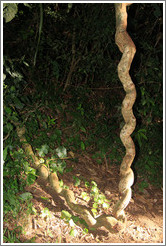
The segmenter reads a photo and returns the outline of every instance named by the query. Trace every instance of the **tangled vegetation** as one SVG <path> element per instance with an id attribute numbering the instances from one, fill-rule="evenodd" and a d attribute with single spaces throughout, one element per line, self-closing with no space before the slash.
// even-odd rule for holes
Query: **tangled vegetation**
<path id="1" fill-rule="evenodd" d="M 46 3 L 42 4 L 4 3 L 4 32 L 3 53 L 4 57 L 3 84 L 3 104 L 4 110 L 3 119 L 4 145 L 3 158 L 4 220 L 8 220 L 9 216 L 17 217 L 21 210 L 25 209 L 26 213 L 34 213 L 31 201 L 31 194 L 24 192 L 25 186 L 33 184 L 38 176 L 38 172 L 31 166 L 28 158 L 23 149 L 16 132 L 16 125 L 12 122 L 19 123 L 26 128 L 25 136 L 27 141 L 32 147 L 34 152 L 42 162 L 53 171 L 63 176 L 63 172 L 72 172 L 72 168 L 68 169 L 67 160 L 77 162 L 76 154 L 88 153 L 99 166 L 106 162 L 108 166 L 116 164 L 118 170 L 125 151 L 119 135 L 124 123 L 121 113 L 121 104 L 125 94 L 117 73 L 117 65 L 120 61 L 121 55 L 115 43 L 115 10 L 113 4 L 105 3 L 94 4 L 82 3 Z M 128 31 L 137 47 L 137 51 L 130 72 L 137 89 L 137 98 L 134 108 L 134 114 L 137 120 L 137 125 L 132 137 L 136 146 L 136 155 L 133 165 L 134 172 L 137 177 L 139 189 L 143 192 L 149 185 L 162 186 L 163 157 L 163 85 L 162 62 L 163 58 L 162 33 L 163 24 L 162 11 L 162 3 L 141 3 L 131 5 L 128 10 Z M 92 212 L 96 215 L 98 207 L 97 202 L 99 195 L 93 201 Z M 18 242 L 12 234 L 10 241 L 5 230 L 5 240 L 9 242 Z M 83 194 L 84 199 L 88 199 L 88 194 Z M 102 203 L 107 204 L 104 197 Z M 74 182 L 79 182 L 77 176 Z"/>

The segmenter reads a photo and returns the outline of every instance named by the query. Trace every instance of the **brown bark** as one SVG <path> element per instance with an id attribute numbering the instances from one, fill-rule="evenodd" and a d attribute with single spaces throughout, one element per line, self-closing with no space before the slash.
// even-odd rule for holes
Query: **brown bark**
<path id="1" fill-rule="evenodd" d="M 89 229 L 95 229 L 99 227 L 103 226 L 112 233 L 116 233 L 123 229 L 125 224 L 125 220 L 124 209 L 128 204 L 130 200 L 131 196 L 131 187 L 133 183 L 134 179 L 133 172 L 130 167 L 134 158 L 135 154 L 135 147 L 133 142 L 130 136 L 133 131 L 135 127 L 136 121 L 132 111 L 132 107 L 134 103 L 136 96 L 136 92 L 135 87 L 130 77 L 129 72 L 130 66 L 135 53 L 135 46 L 128 34 L 126 30 L 127 24 L 127 19 L 126 6 L 130 4 L 123 3 L 115 4 L 116 10 L 116 43 L 123 54 L 122 58 L 118 66 L 118 74 L 121 81 L 126 92 L 126 96 L 122 104 L 122 113 L 126 124 L 123 128 L 120 134 L 121 139 L 126 149 L 126 154 L 123 160 L 121 165 L 120 170 L 121 179 L 119 185 L 119 190 L 122 195 L 122 197 L 115 206 L 113 213 L 114 217 L 110 215 L 102 215 L 96 218 L 93 217 L 91 210 L 87 207 L 83 205 L 77 204 L 73 191 L 60 187 L 58 177 L 56 173 L 51 173 L 48 167 L 44 164 L 40 164 L 39 159 L 35 155 L 30 144 L 28 144 L 26 139 L 24 135 L 26 129 L 18 123 L 12 122 L 16 127 L 17 133 L 23 148 L 25 152 L 31 161 L 31 163 L 35 169 L 39 170 L 39 174 L 42 178 L 44 183 L 49 182 L 53 189 L 59 196 L 64 197 L 66 202 L 70 208 L 72 210 L 81 216 L 85 220 L 89 227 Z"/>
<path id="2" fill-rule="evenodd" d="M 90 230 L 91 229 L 96 229 L 99 227 L 103 226 L 112 233 L 117 233 L 122 229 L 124 228 L 124 223 L 123 223 L 110 215 L 102 215 L 97 218 L 94 218 L 90 208 L 87 208 L 89 207 L 83 205 L 77 204 L 73 191 L 60 187 L 59 183 L 59 179 L 56 173 L 50 173 L 50 171 L 48 167 L 44 164 L 40 164 L 40 160 L 35 155 L 30 144 L 27 141 L 24 135 L 26 130 L 25 127 L 21 127 L 20 124 L 12 122 L 16 127 L 17 134 L 19 138 L 23 148 L 25 152 L 29 158 L 33 167 L 39 171 L 39 174 L 43 181 L 43 183 L 49 182 L 49 183 L 53 189 L 59 196 L 64 197 L 67 204 L 70 208 L 73 211 L 80 215 L 86 222 Z"/>
<path id="3" fill-rule="evenodd" d="M 126 93 L 126 95 L 122 103 L 122 114 L 125 120 L 125 124 L 121 131 L 120 136 L 121 140 L 124 145 L 126 150 L 126 154 L 123 159 L 120 169 L 120 174 L 119 191 L 121 195 L 121 198 L 114 207 L 113 214 L 115 218 L 125 220 L 125 216 L 124 211 L 130 201 L 132 193 L 131 188 L 134 181 L 134 175 L 132 169 L 130 168 L 134 159 L 135 155 L 135 146 L 133 141 L 130 136 L 134 130 L 136 125 L 136 120 L 134 116 L 132 108 L 136 98 L 136 91 L 135 86 L 130 77 L 129 72 L 132 61 L 136 51 L 136 48 L 132 40 L 127 32 L 127 14 L 126 7 L 131 3 L 115 3 L 116 15 L 116 28 L 115 41 L 120 50 L 123 54 L 121 59 L 118 65 L 118 75 L 121 82 Z"/>

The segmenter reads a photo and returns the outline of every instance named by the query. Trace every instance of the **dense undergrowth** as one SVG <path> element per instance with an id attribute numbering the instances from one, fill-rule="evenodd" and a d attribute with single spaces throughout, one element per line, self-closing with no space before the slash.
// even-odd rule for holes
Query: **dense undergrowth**
<path id="1" fill-rule="evenodd" d="M 124 92 L 117 76 L 116 68 L 121 56 L 114 42 L 115 25 L 114 8 L 113 4 L 51 4 L 35 4 L 14 4 L 13 8 L 17 13 L 10 22 L 4 15 L 7 23 L 4 23 L 4 78 L 3 91 L 4 113 L 3 117 L 4 145 L 3 159 L 4 219 L 7 220 L 11 216 L 16 217 L 23 207 L 29 213 L 33 212 L 30 195 L 24 192 L 24 187 L 33 183 L 38 175 L 35 170 L 31 167 L 18 139 L 13 122 L 19 122 L 26 127 L 26 139 L 32 146 L 34 151 L 43 161 L 50 160 L 50 168 L 61 174 L 67 170 L 65 160 L 69 152 L 81 154 L 86 151 L 100 166 L 106 160 L 109 165 L 116 164 L 118 169 L 125 152 L 119 137 L 120 131 L 124 124 L 121 112 L 121 104 L 124 97 Z M 129 10 L 129 31 L 137 47 L 137 52 L 132 66 L 131 73 L 137 89 L 137 100 L 134 106 L 134 111 L 137 121 L 137 126 L 132 136 L 136 146 L 136 157 L 133 164 L 134 171 L 140 178 L 139 187 L 141 192 L 151 184 L 162 187 L 163 155 L 162 151 L 163 139 L 162 110 L 163 106 L 162 93 L 162 3 L 149 4 L 133 4 Z M 40 41 L 36 49 L 40 28 L 42 29 Z M 41 27 L 41 9 L 44 16 L 44 21 Z M 10 12 L 9 4 L 4 8 Z M 36 63 L 34 67 L 34 58 L 36 54 Z M 73 156 L 72 161 L 76 161 Z"/>

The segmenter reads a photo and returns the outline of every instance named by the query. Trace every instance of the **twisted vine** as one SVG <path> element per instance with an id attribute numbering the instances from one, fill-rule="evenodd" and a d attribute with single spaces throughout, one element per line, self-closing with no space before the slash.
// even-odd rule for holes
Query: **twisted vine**
<path id="1" fill-rule="evenodd" d="M 122 196 L 115 206 L 113 212 L 114 217 L 110 215 L 102 215 L 96 218 L 95 219 L 91 211 L 88 207 L 83 205 L 77 204 L 73 191 L 60 187 L 58 177 L 56 173 L 50 173 L 48 167 L 43 164 L 40 164 L 40 160 L 35 155 L 30 144 L 27 141 L 24 135 L 26 130 L 24 126 L 22 126 L 18 123 L 12 122 L 16 127 L 17 134 L 19 138 L 23 148 L 25 152 L 30 158 L 33 167 L 39 171 L 39 174 L 43 181 L 49 182 L 54 191 L 60 196 L 65 198 L 66 202 L 71 209 L 73 211 L 80 215 L 86 222 L 90 229 L 96 229 L 99 227 L 103 226 L 112 233 L 116 233 L 123 229 L 126 221 L 125 218 L 124 210 L 128 204 L 131 198 L 131 187 L 133 183 L 134 179 L 134 175 L 132 170 L 130 167 L 133 161 L 135 154 L 135 147 L 133 142 L 130 136 L 134 129 L 136 124 L 136 121 L 132 111 L 132 107 L 134 103 L 136 96 L 136 92 L 135 87 L 129 75 L 129 71 L 130 67 L 132 61 L 136 50 L 134 44 L 131 39 L 126 30 L 127 24 L 127 19 L 126 6 L 130 4 L 123 3 L 115 4 L 116 12 L 116 33 L 115 37 L 116 43 L 123 54 L 122 58 L 118 66 L 118 74 L 126 92 L 126 96 L 122 104 L 122 113 L 126 124 L 123 128 L 120 134 L 120 137 L 126 149 L 126 154 L 122 162 L 120 169 L 120 173 L 121 177 L 119 185 L 119 190 Z"/>
<path id="2" fill-rule="evenodd" d="M 125 124 L 120 133 L 120 138 L 126 149 L 126 153 L 121 164 L 120 170 L 120 174 L 119 191 L 121 195 L 121 199 L 117 202 L 113 210 L 113 214 L 117 219 L 121 219 L 125 220 L 125 215 L 124 210 L 129 203 L 132 195 L 131 187 L 134 181 L 134 175 L 132 169 L 130 168 L 134 159 L 135 155 L 135 146 L 133 141 L 130 136 L 134 130 L 136 125 L 136 120 L 134 116 L 132 108 L 136 98 L 136 91 L 134 83 L 133 83 L 129 74 L 130 67 L 136 51 L 136 48 L 132 40 L 127 32 L 127 14 L 126 7 L 132 3 L 115 3 L 116 17 L 116 28 L 115 41 L 119 49 L 123 54 L 121 59 L 118 65 L 118 75 L 120 80 L 123 85 L 126 95 L 122 103 L 122 113 L 125 123 Z"/>
<path id="3" fill-rule="evenodd" d="M 117 233 L 124 228 L 124 223 L 123 223 L 110 215 L 102 215 L 96 218 L 94 218 L 90 208 L 84 205 L 77 204 L 73 191 L 60 187 L 58 177 L 56 173 L 50 173 L 48 168 L 45 164 L 40 164 L 40 160 L 38 158 L 34 153 L 31 146 L 27 141 L 24 135 L 26 130 L 24 126 L 22 126 L 18 123 L 13 123 L 16 127 L 17 134 L 19 138 L 23 148 L 26 154 L 29 158 L 31 161 L 32 166 L 39 171 L 40 176 L 45 182 L 49 182 L 52 188 L 59 196 L 64 197 L 67 204 L 70 208 L 73 211 L 80 215 L 86 222 L 89 228 L 89 229 L 93 230 L 98 228 L 99 227 L 103 226 L 112 233 Z"/>

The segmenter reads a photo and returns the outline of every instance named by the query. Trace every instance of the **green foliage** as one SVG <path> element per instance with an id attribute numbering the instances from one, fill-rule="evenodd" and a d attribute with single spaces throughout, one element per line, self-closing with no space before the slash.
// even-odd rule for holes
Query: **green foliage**
<path id="1" fill-rule="evenodd" d="M 81 104 L 79 104 L 77 108 L 77 109 L 83 117 L 84 114 L 84 110 Z"/>
<path id="2" fill-rule="evenodd" d="M 54 172 L 60 172 L 58 173 L 63 174 L 64 171 L 66 167 L 66 162 L 63 160 L 58 160 L 58 159 L 55 161 L 50 161 L 49 163 L 50 169 Z"/>
<path id="3" fill-rule="evenodd" d="M 109 204 L 110 201 L 106 199 L 105 195 L 100 192 L 95 181 L 91 181 L 90 191 L 90 195 L 86 192 L 82 192 L 81 197 L 82 195 L 82 197 L 86 202 L 90 202 L 92 204 L 92 208 L 91 210 L 94 216 L 96 217 L 100 209 L 108 209 L 110 205 Z M 89 184 L 88 182 L 88 186 L 89 188 Z M 86 184 L 87 186 L 87 183 Z"/>
<path id="4" fill-rule="evenodd" d="M 90 196 L 87 194 L 89 193 L 83 192 L 82 191 L 81 195 L 83 199 L 87 202 L 91 201 L 90 200 Z"/>
<path id="5" fill-rule="evenodd" d="M 30 192 L 27 192 L 20 194 L 20 198 L 24 201 L 28 200 L 33 198 L 32 194 Z"/>
<path id="6" fill-rule="evenodd" d="M 154 185 L 158 187 L 161 187 L 163 182 L 163 174 L 162 176 L 163 170 L 163 155 L 162 144 L 163 144 L 159 136 L 159 132 L 162 131 L 162 128 L 158 126 L 154 129 L 152 125 L 147 131 L 148 140 L 144 139 L 142 139 L 142 144 L 140 148 L 140 153 L 137 159 L 135 166 L 137 168 L 139 175 L 144 177 L 144 179 L 145 183 L 149 182 Z"/>
<path id="7" fill-rule="evenodd" d="M 64 189 L 68 189 L 70 188 L 66 185 L 63 185 L 63 182 L 62 179 L 60 184 L 62 188 L 63 187 Z"/>
<path id="8" fill-rule="evenodd" d="M 67 151 L 65 147 L 63 146 L 58 147 L 56 150 L 55 150 L 57 155 L 58 155 L 59 158 L 63 158 L 67 157 Z"/>
<path id="9" fill-rule="evenodd" d="M 6 23 L 11 21 L 16 15 L 18 11 L 17 3 L 3 3 L 3 18 L 5 19 Z"/>
<path id="10" fill-rule="evenodd" d="M 3 168 L 3 173 L 4 209 L 4 215 L 12 214 L 15 218 L 21 209 L 20 203 L 27 202 L 25 203 L 29 204 L 29 200 L 26 201 L 19 196 L 18 193 L 23 191 L 26 184 L 31 185 L 36 179 L 36 170 L 30 167 L 22 148 L 18 146 L 21 145 L 20 144 L 16 134 L 15 128 L 12 123 L 20 121 L 20 115 L 19 111 L 24 109 L 25 103 L 29 102 L 29 100 L 26 96 L 22 99 L 22 90 L 25 85 L 24 78 L 18 67 L 17 62 L 8 58 L 9 57 L 4 57 L 4 71 L 5 75 L 4 86 L 4 124 L 3 128 L 4 134 L 4 140 L 3 161 L 4 159 Z M 23 65 L 24 59 L 19 63 Z"/>
<path id="11" fill-rule="evenodd" d="M 21 243 L 21 241 L 19 239 L 21 232 L 22 228 L 20 227 L 16 227 L 16 228 L 12 230 L 8 230 L 7 227 L 4 231 L 3 237 L 4 243 Z"/>
<path id="12" fill-rule="evenodd" d="M 51 119 L 49 116 L 48 118 L 48 127 L 50 127 L 50 128 L 54 126 L 56 124 L 55 120 L 57 119 Z"/>
<path id="13" fill-rule="evenodd" d="M 147 136 L 145 135 L 147 130 L 145 129 L 140 129 L 136 132 L 134 132 L 133 136 L 134 136 L 136 140 L 137 140 L 140 147 L 142 146 L 142 139 L 143 139 L 147 140 Z"/>
<path id="14" fill-rule="evenodd" d="M 50 218 L 51 216 L 51 214 L 48 208 L 46 206 L 41 212 L 40 216 L 44 219 L 46 220 Z"/>
<path id="15" fill-rule="evenodd" d="M 69 222 L 72 216 L 68 211 L 62 210 L 61 214 L 61 218 L 67 220 L 65 221 Z"/>
<path id="16" fill-rule="evenodd" d="M 63 159 L 67 158 L 67 151 L 65 147 L 63 146 L 59 146 L 61 147 L 56 148 L 55 152 L 55 156 L 54 154 L 50 160 L 49 158 L 47 159 L 48 167 L 54 172 L 59 172 L 60 174 L 64 174 L 63 173 L 66 168 L 66 163 Z"/>
<path id="17" fill-rule="evenodd" d="M 73 177 L 74 181 L 75 181 L 74 185 L 78 187 L 80 185 L 81 181 L 78 177 L 74 176 Z"/>
<path id="18" fill-rule="evenodd" d="M 49 147 L 46 143 L 45 145 L 42 145 L 41 148 L 37 148 L 39 156 L 42 157 L 43 157 L 47 154 L 48 154 Z"/>
<path id="19" fill-rule="evenodd" d="M 145 188 L 149 188 L 147 187 L 149 186 L 147 181 L 143 181 L 139 184 L 138 185 L 139 191 L 142 192 L 143 192 Z"/>
<path id="20" fill-rule="evenodd" d="M 153 122 L 154 117 L 158 117 L 159 115 L 157 103 L 159 103 L 156 101 L 160 98 L 157 98 L 157 100 L 150 95 L 151 94 L 146 91 L 145 87 L 141 86 L 140 88 L 141 94 L 141 102 L 140 100 L 141 105 L 138 110 L 139 114 L 143 119 L 144 124 L 147 126 L 152 124 Z"/>
<path id="21" fill-rule="evenodd" d="M 70 235 L 74 237 L 77 233 L 76 229 L 75 228 L 75 227 L 78 222 L 84 226 L 85 226 L 84 231 L 83 229 L 84 234 L 88 233 L 87 225 L 85 221 L 84 220 L 79 218 L 78 216 L 74 216 L 69 213 L 68 211 L 62 210 L 61 213 L 61 218 L 71 227 L 70 234 Z"/>
<path id="22" fill-rule="evenodd" d="M 69 151 L 82 155 L 86 154 L 91 156 L 96 164 L 102 165 L 106 163 L 109 165 L 116 164 L 118 169 L 125 153 L 125 149 L 121 142 L 119 135 L 124 123 L 121 113 L 121 104 L 125 95 L 124 91 L 117 74 L 117 65 L 122 55 L 117 48 L 114 41 L 115 27 L 115 13 L 113 4 L 101 3 L 97 4 L 87 3 L 76 4 L 62 3 L 43 3 L 43 25 L 38 3 L 28 4 L 18 3 L 3 3 L 4 25 L 4 58 L 3 81 L 3 104 L 4 108 L 3 123 L 4 139 L 3 162 L 4 216 L 11 214 L 16 217 L 20 211 L 22 203 L 26 203 L 30 208 L 31 203 L 24 191 L 24 187 L 33 183 L 36 178 L 36 170 L 30 167 L 28 159 L 23 153 L 13 122 L 21 122 L 26 128 L 25 136 L 27 140 L 37 152 L 41 162 L 51 170 L 62 174 L 68 171 L 65 160 Z M 134 111 L 137 121 L 137 126 L 132 136 L 136 146 L 136 155 L 134 166 L 141 180 L 138 187 L 142 191 L 150 183 L 160 187 L 162 183 L 163 159 L 162 145 L 163 131 L 163 68 L 162 15 L 162 3 L 144 3 L 130 5 L 128 16 L 128 30 L 136 46 L 137 50 L 130 72 L 137 88 L 137 99 L 134 105 Z M 90 196 L 87 192 L 82 194 L 83 199 L 91 205 L 95 216 L 101 209 L 106 208 L 109 203 L 100 192 L 95 182 L 90 184 L 86 181 L 85 185 L 90 191 Z M 76 186 L 80 184 L 81 178 L 75 177 L 74 181 Z M 63 91 L 68 77 L 71 77 L 66 91 Z M 7 240 L 12 242 L 16 240 L 13 235 Z M 35 53 L 37 58 L 35 67 L 33 66 Z M 64 187 L 63 180 L 60 185 Z M 9 236 L 7 231 L 4 236 Z M 70 233 L 74 236 L 74 230 Z M 22 200 L 20 194 L 25 198 Z"/>
<path id="23" fill-rule="evenodd" d="M 4 215 L 8 213 L 9 212 L 15 216 L 17 215 L 21 208 L 20 204 L 20 200 L 21 196 L 17 195 L 20 191 L 23 191 L 26 184 L 30 185 L 31 184 L 36 180 L 36 170 L 30 167 L 28 161 L 27 163 L 26 157 L 21 148 L 17 150 L 15 150 L 12 146 L 8 146 L 4 149 L 8 149 L 8 153 L 5 157 L 4 159 L 3 172 L 3 184 L 4 198 L 3 196 L 4 202 Z M 24 201 L 24 199 L 21 200 Z"/>

